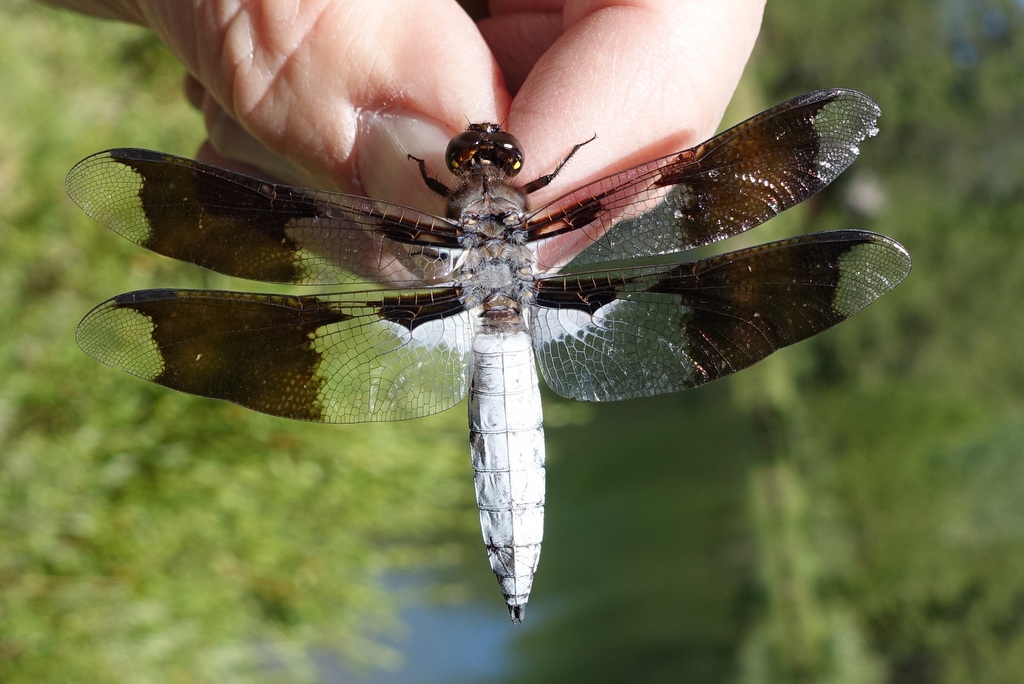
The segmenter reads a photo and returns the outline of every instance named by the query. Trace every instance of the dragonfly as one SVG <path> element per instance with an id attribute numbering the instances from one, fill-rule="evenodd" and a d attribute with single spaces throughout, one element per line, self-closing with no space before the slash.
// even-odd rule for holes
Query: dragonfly
<path id="1" fill-rule="evenodd" d="M 230 276 L 291 285 L 334 286 L 328 293 L 281 294 L 185 289 L 149 289 L 117 295 L 88 312 L 75 333 L 80 347 L 99 361 L 170 389 L 232 402 L 272 416 L 326 423 L 407 420 L 447 410 L 469 397 L 469 441 L 484 544 L 514 624 L 523 621 L 541 551 L 545 491 L 545 455 L 539 375 L 558 396 L 595 402 L 623 400 L 691 389 L 748 367 L 780 348 L 802 341 L 848 318 L 900 283 L 912 268 L 908 250 L 889 237 L 861 230 L 821 231 L 699 259 L 687 258 L 685 252 L 746 232 L 822 190 L 856 159 L 861 142 L 877 133 L 878 105 L 855 90 L 827 88 L 781 103 L 693 147 L 605 176 L 535 208 L 529 196 L 551 183 L 584 143 L 576 146 L 551 173 L 523 184 L 515 180 L 525 154 L 516 138 L 496 124 L 473 124 L 451 139 L 444 158 L 451 186 L 431 175 L 426 161 L 411 156 L 428 188 L 447 202 L 443 216 L 371 198 L 279 184 L 167 154 L 139 149 L 112 149 L 87 157 L 72 168 L 65 182 L 70 196 L 87 214 L 138 246 Z"/>

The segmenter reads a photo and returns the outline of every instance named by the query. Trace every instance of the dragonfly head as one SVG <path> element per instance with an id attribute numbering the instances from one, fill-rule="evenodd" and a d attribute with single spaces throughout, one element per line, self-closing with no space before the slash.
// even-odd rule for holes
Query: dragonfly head
<path id="1" fill-rule="evenodd" d="M 516 138 L 503 130 L 496 124 L 470 124 L 467 130 L 455 136 L 449 143 L 446 153 L 446 163 L 450 171 L 457 176 L 464 176 L 470 173 L 472 169 L 488 166 L 495 167 L 509 177 L 516 175 L 522 167 L 523 159 L 522 147 Z"/>

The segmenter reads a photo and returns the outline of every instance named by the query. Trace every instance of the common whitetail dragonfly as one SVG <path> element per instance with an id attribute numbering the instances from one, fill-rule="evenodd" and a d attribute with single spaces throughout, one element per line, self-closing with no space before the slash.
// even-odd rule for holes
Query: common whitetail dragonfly
<path id="1" fill-rule="evenodd" d="M 271 183 L 171 155 L 136 149 L 114 149 L 85 158 L 70 171 L 66 183 L 71 197 L 87 214 L 139 246 L 231 276 L 298 285 L 348 285 L 371 278 L 388 287 L 303 296 L 178 289 L 143 290 L 119 295 L 93 309 L 77 327 L 78 344 L 99 361 L 175 390 L 230 401 L 274 416 L 329 423 L 402 420 L 448 410 L 469 394 L 470 442 L 484 541 L 514 623 L 522 620 L 539 558 L 544 498 L 544 446 L 537 366 L 549 387 L 563 397 L 591 401 L 623 400 L 692 388 L 750 366 L 779 348 L 801 341 L 848 318 L 902 281 L 912 266 L 907 250 L 889 237 L 854 229 L 806 235 L 686 262 L 679 253 L 745 232 L 823 189 L 855 160 L 861 141 L 875 134 L 879 108 L 856 90 L 831 89 L 808 93 L 767 110 L 704 143 L 597 180 L 539 207 L 530 207 L 528 196 L 551 182 L 559 170 L 520 186 L 514 180 L 524 156 L 516 138 L 492 124 L 477 124 L 452 139 L 445 156 L 453 187 L 429 176 L 425 162 L 417 159 L 425 183 L 448 201 L 445 216 L 368 198 Z M 628 260 L 632 265 L 598 270 L 580 268 Z"/>

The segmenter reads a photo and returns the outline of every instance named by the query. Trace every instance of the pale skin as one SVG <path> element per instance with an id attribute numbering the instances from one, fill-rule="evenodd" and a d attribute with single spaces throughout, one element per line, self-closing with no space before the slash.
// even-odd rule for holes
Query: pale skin
<path id="1" fill-rule="evenodd" d="M 526 182 L 551 171 L 575 144 L 597 135 L 538 197 L 546 200 L 598 176 L 696 144 L 714 133 L 750 54 L 761 23 L 763 0 L 490 0 L 489 15 L 475 23 L 456 0 L 48 0 L 56 4 L 93 15 L 130 21 L 152 29 L 189 70 L 186 93 L 205 117 L 209 138 L 197 155 L 201 160 L 241 170 L 256 168 L 285 182 L 361 194 L 414 205 L 432 201 L 408 153 L 426 156 L 432 174 L 447 183 L 440 156 L 448 139 L 471 122 L 498 122 L 521 140 L 527 156 L 520 180 Z"/>

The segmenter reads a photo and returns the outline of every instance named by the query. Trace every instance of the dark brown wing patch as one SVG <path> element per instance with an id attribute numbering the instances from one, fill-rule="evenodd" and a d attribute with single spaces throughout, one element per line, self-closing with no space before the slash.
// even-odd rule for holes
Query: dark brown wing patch
<path id="1" fill-rule="evenodd" d="M 187 393 L 231 401 L 251 409 L 276 416 L 320 422 L 352 422 L 399 419 L 425 415 L 450 407 L 465 394 L 465 366 L 470 344 L 468 320 L 455 289 L 450 288 L 428 293 L 408 293 L 290 296 L 203 290 L 148 290 L 120 295 L 98 306 L 81 321 L 76 337 L 82 349 L 100 361 L 142 378 Z M 435 330 L 424 333 L 422 328 L 432 323 Z"/>
<path id="2" fill-rule="evenodd" d="M 539 283 L 537 306 L 532 311 L 537 358 L 545 379 L 555 392 L 573 399 L 607 401 L 654 395 L 691 388 L 747 368 L 780 348 L 799 342 L 848 318 L 897 285 L 908 275 L 912 261 L 903 247 L 887 237 L 864 231 L 845 230 L 813 234 L 758 246 L 691 263 L 602 271 L 546 278 Z"/>
<path id="3" fill-rule="evenodd" d="M 459 248 L 457 224 L 407 207 L 354 196 L 270 183 L 183 158 L 140 149 L 115 149 L 88 157 L 75 166 L 65 180 L 70 196 L 86 213 L 129 240 L 160 254 L 196 264 L 223 274 L 262 281 L 303 284 L 337 284 L 362 277 L 394 282 L 416 281 L 415 274 L 405 274 L 405 269 L 416 266 L 408 257 L 423 251 L 411 247 Z M 425 266 L 433 278 L 443 279 L 445 273 L 435 273 Z"/>
<path id="4" fill-rule="evenodd" d="M 577 266 L 675 253 L 720 241 L 753 228 L 818 192 L 850 165 L 859 153 L 859 142 L 875 134 L 879 108 L 869 97 L 852 90 L 835 89 L 812 92 L 774 107 L 693 148 L 652 161 L 586 185 L 535 211 L 528 221 L 529 240 L 549 239 L 538 244 L 538 264 L 542 272 L 571 263 Z"/>

